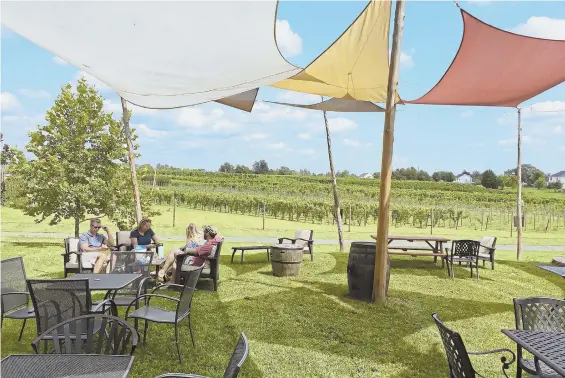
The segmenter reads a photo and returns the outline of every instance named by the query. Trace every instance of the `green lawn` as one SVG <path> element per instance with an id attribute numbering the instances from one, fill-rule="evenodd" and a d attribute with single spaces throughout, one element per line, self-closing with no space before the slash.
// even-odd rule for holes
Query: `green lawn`
<path id="1" fill-rule="evenodd" d="M 329 224 L 314 224 L 269 218 L 265 219 L 265 230 L 262 229 L 262 218 L 248 215 L 230 214 L 190 209 L 181 206 L 176 209 L 176 218 L 175 227 L 172 226 L 173 214 L 172 207 L 160 206 L 161 215 L 153 218 L 153 228 L 157 235 L 183 235 L 186 224 L 194 221 L 197 225 L 212 224 L 217 226 L 221 234 L 225 236 L 245 236 L 270 237 L 293 236 L 296 229 L 313 229 L 315 239 L 337 239 L 336 226 Z M 34 218 L 24 215 L 21 211 L 9 208 L 2 208 L 2 232 L 44 232 L 74 234 L 74 223 L 68 219 L 55 226 L 49 226 L 48 221 L 38 224 L 34 223 Z M 498 236 L 497 244 L 516 245 L 515 231 L 510 238 L 510 231 L 490 230 L 484 231 L 465 228 L 457 230 L 453 228 L 434 228 L 434 235 L 439 235 L 454 239 L 478 239 L 484 235 Z M 533 246 L 554 245 L 565 245 L 565 232 L 561 230 L 553 232 L 529 232 L 527 229 L 524 233 L 524 244 Z M 351 226 L 350 233 L 348 224 L 344 226 L 344 238 L 348 240 L 371 240 L 370 235 L 376 233 L 376 225 L 372 224 L 365 226 Z M 414 235 L 429 235 L 430 229 L 391 226 L 389 234 Z M 81 224 L 80 230 L 84 233 L 88 228 L 88 220 Z M 114 225 L 112 230 L 117 231 Z"/>
<path id="2" fill-rule="evenodd" d="M 147 346 L 136 351 L 132 377 L 152 377 L 165 372 L 192 372 L 216 377 L 221 375 L 240 331 L 245 331 L 250 341 L 250 355 L 242 370 L 242 377 L 447 377 L 447 363 L 431 314 L 436 311 L 448 325 L 461 333 L 470 350 L 483 350 L 498 347 L 516 348 L 499 330 L 513 327 L 512 298 L 534 296 L 565 297 L 565 280 L 535 267 L 535 263 L 548 263 L 556 253 L 536 252 L 528 253 L 524 262 L 515 262 L 513 252 L 497 252 L 497 270 L 481 269 L 481 281 L 468 278 L 468 270 L 456 266 L 456 281 L 449 279 L 446 272 L 425 258 L 393 258 L 389 298 L 385 304 L 370 304 L 347 299 L 346 269 L 348 254 L 336 252 L 333 246 L 319 246 L 313 262 L 305 257 L 299 277 L 279 278 L 272 276 L 264 253 L 246 253 L 244 264 L 229 264 L 229 242 L 221 258 L 221 282 L 217 293 L 208 290 L 209 286 L 203 282 L 193 301 L 193 323 L 197 346 L 195 350 L 190 343 L 187 326 L 180 331 L 184 359 L 181 367 L 177 363 L 172 328 L 162 325 L 150 325 Z M 23 256 L 28 277 L 62 277 L 61 241 L 20 239 L 12 239 L 2 241 L 2 257 Z M 28 323 L 21 345 L 16 342 L 21 322 L 7 319 L 2 333 L 1 354 L 32 353 L 30 342 L 36 333 L 34 321 Z M 499 363 L 495 357 L 477 357 L 472 360 L 483 375 L 500 376 Z M 205 221 L 202 213 L 191 211 L 190 216 L 201 224 Z M 230 231 L 245 229 L 258 220 L 251 219 Z M 166 226 L 165 217 L 159 220 L 159 229 Z M 220 226 L 224 226 L 217 215 L 211 214 Z M 166 242 L 167 249 L 173 246 L 173 242 Z M 288 226 L 281 231 L 287 232 L 293 228 Z"/>

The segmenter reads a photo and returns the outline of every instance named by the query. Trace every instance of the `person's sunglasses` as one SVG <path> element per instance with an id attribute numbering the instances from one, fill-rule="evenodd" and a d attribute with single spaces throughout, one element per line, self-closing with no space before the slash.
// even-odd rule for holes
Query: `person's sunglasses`
<path id="1" fill-rule="evenodd" d="M 93 228 L 98 229 L 102 228 L 100 227 L 102 226 L 93 226 Z"/>

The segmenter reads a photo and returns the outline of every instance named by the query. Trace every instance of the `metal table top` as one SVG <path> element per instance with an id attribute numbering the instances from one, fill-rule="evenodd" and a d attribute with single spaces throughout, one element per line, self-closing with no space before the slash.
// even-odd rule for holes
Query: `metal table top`
<path id="1" fill-rule="evenodd" d="M 83 273 L 77 274 L 67 278 L 67 280 L 72 280 L 89 278 L 89 290 L 117 290 L 123 288 L 142 276 L 141 274 L 131 274 L 127 273 L 113 274 L 88 274 Z"/>
<path id="2" fill-rule="evenodd" d="M 502 332 L 515 342 L 520 345 L 525 349 L 558 373 L 565 377 L 565 332 L 553 332 L 503 329 Z"/>
<path id="3" fill-rule="evenodd" d="M 31 354 L 27 355 L 10 355 L 1 360 L 0 366 L 2 378 L 61 378 L 70 377 L 93 378 L 124 378 L 128 375 L 134 360 L 134 356 L 95 355 L 60 354 Z"/>
<path id="4" fill-rule="evenodd" d="M 537 265 L 537 267 L 556 274 L 562 276 L 564 279 L 565 277 L 565 267 L 560 266 L 542 265 Z"/>

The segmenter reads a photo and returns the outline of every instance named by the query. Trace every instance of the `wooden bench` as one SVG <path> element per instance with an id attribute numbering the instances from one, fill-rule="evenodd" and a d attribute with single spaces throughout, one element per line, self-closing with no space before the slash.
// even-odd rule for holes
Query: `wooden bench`
<path id="1" fill-rule="evenodd" d="M 266 250 L 267 255 L 267 259 L 269 262 L 270 258 L 270 245 L 265 245 L 261 246 L 242 246 L 232 247 L 232 251 L 231 262 L 233 264 L 234 256 L 239 249 L 241 252 L 241 263 L 243 263 L 243 257 L 244 251 L 255 250 Z"/>
<path id="2" fill-rule="evenodd" d="M 428 247 L 420 247 L 402 246 L 391 246 L 389 245 L 388 249 L 391 250 L 391 249 L 394 250 L 396 249 L 404 251 L 412 250 L 423 251 L 430 251 L 432 250 Z"/>

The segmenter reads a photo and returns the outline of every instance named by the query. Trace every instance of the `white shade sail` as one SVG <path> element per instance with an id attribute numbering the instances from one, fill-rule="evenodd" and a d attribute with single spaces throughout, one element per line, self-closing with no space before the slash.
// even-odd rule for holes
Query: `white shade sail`
<path id="1" fill-rule="evenodd" d="M 149 108 L 164 109 L 193 105 L 225 98 L 285 79 L 301 71 L 281 57 L 275 39 L 276 1 L 85 1 L 19 1 L 2 1 L 2 24 L 17 33 L 100 80 L 117 91 L 120 96 L 136 105 Z"/>

